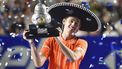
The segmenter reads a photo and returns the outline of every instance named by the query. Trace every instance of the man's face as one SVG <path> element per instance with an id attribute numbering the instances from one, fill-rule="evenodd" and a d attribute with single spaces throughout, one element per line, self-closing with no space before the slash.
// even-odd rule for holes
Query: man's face
<path id="1" fill-rule="evenodd" d="M 64 19 L 63 18 L 64 30 L 67 30 L 65 31 L 75 33 L 79 30 L 80 24 L 80 19 L 79 19 L 75 17 L 70 16 L 68 17 Z"/>

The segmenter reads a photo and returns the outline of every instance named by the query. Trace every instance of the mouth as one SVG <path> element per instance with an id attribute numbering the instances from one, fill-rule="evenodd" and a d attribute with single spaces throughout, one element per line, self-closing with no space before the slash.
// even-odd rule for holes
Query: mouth
<path id="1" fill-rule="evenodd" d="M 71 26 L 68 28 L 75 29 L 75 27 L 73 26 Z"/>
<path id="2" fill-rule="evenodd" d="M 73 31 L 74 29 L 75 31 L 75 27 L 70 26 L 69 29 Z"/>

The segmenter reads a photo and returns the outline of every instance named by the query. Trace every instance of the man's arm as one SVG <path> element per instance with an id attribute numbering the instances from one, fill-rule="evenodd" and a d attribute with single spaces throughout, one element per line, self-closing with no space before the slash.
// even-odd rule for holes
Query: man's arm
<path id="1" fill-rule="evenodd" d="M 29 42 L 31 49 L 31 56 L 35 66 L 38 67 L 42 66 L 46 60 L 46 58 L 42 52 L 40 50 L 39 54 L 38 52 L 33 41 Z"/>
<path id="2" fill-rule="evenodd" d="M 79 46 L 75 51 L 73 51 L 62 43 L 61 40 L 60 42 L 58 38 L 58 42 L 62 44 L 59 45 L 61 49 L 65 56 L 66 56 L 72 61 L 78 60 L 79 58 L 84 57 L 85 53 L 86 53 L 87 46 L 87 42 L 85 40 L 84 42 L 86 46 L 85 45 L 86 48 L 84 49 Z"/>
<path id="3" fill-rule="evenodd" d="M 28 31 L 24 31 L 23 34 L 23 38 L 27 41 L 29 42 L 31 50 L 31 56 L 34 63 L 36 67 L 39 67 L 43 65 L 46 60 L 46 58 L 40 50 L 39 54 L 32 39 L 27 39 L 25 35 Z"/>

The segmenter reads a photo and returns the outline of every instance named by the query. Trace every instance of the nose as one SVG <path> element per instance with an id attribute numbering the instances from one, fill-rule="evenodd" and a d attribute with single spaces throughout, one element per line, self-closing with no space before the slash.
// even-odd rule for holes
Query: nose
<path id="1" fill-rule="evenodd" d="M 72 24 L 72 26 L 76 26 L 77 25 L 76 21 L 73 21 Z"/>

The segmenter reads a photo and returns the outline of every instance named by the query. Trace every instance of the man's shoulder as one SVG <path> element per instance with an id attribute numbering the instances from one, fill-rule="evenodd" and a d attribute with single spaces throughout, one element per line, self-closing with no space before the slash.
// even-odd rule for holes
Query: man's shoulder
<path id="1" fill-rule="evenodd" d="M 78 38 L 78 42 L 83 43 L 88 43 L 87 40 L 86 40 L 82 38 Z"/>
<path id="2" fill-rule="evenodd" d="M 55 40 L 55 37 L 49 37 L 46 39 L 50 41 Z"/>

